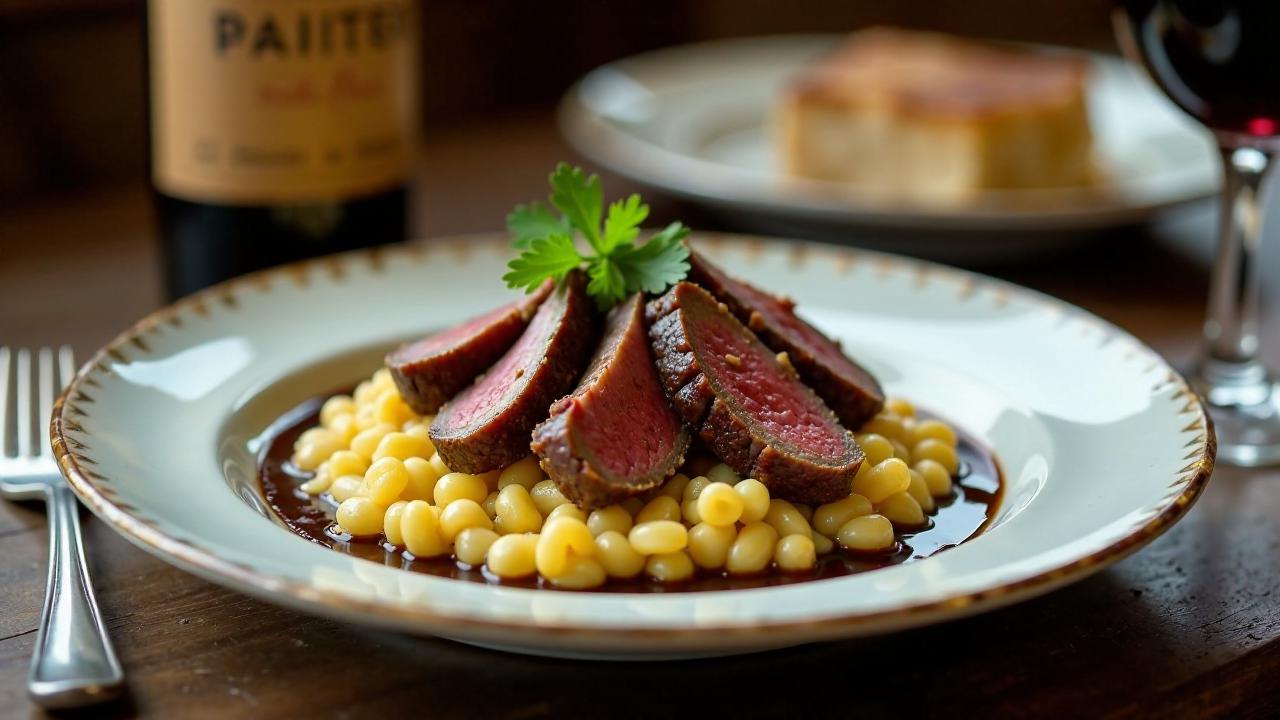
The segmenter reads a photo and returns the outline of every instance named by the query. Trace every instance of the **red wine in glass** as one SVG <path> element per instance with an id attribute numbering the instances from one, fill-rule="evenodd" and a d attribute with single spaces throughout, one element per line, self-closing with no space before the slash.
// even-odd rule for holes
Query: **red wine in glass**
<path id="1" fill-rule="evenodd" d="M 1280 0 L 1120 0 L 1113 12 L 1118 39 L 1129 57 L 1142 65 L 1159 87 L 1173 102 L 1213 131 L 1222 159 L 1223 178 L 1216 259 L 1212 271 L 1202 353 L 1188 380 L 1203 398 L 1216 426 L 1219 462 L 1244 466 L 1280 464 L 1280 384 L 1262 361 L 1258 332 L 1260 287 L 1259 252 L 1263 237 L 1266 190 L 1280 147 L 1280 12 Z"/>
<path id="2" fill-rule="evenodd" d="M 1188 113 L 1215 131 L 1262 139 L 1280 135 L 1280 0 L 1125 0 L 1117 4 L 1117 28 L 1129 54 L 1140 62 L 1166 95 Z"/>

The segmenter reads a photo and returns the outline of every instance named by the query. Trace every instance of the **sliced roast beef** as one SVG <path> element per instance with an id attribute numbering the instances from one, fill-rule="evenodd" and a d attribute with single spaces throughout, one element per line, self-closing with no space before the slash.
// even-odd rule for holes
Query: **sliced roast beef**
<path id="1" fill-rule="evenodd" d="M 679 413 L 692 425 L 709 448 L 737 472 L 764 482 L 773 496 L 804 503 L 825 503 L 847 496 L 864 453 L 819 397 L 798 379 L 791 365 L 768 348 L 721 303 L 702 287 L 683 281 L 647 305 L 649 332 L 663 386 Z"/>
<path id="2" fill-rule="evenodd" d="M 604 333 L 586 373 L 573 393 L 553 404 L 550 418 L 534 429 L 532 448 L 542 459 L 542 465 L 564 495 L 585 509 L 607 506 L 659 486 L 682 462 L 691 437 L 660 386 L 648 339 L 642 296 L 638 293 L 611 311 L 606 319 Z"/>
<path id="3" fill-rule="evenodd" d="M 877 380 L 842 351 L 840 345 L 797 316 L 791 301 L 771 295 L 731 276 L 691 249 L 689 259 L 691 267 L 689 279 L 701 285 L 726 304 L 736 317 L 754 331 L 768 347 L 778 352 L 786 352 L 801 377 L 827 404 L 847 427 L 858 428 L 884 406 L 884 394 Z"/>
<path id="4" fill-rule="evenodd" d="M 430 426 L 430 437 L 445 464 L 456 472 L 480 473 L 504 467 L 528 455 L 531 432 L 536 424 L 547 417 L 549 405 L 570 390 L 584 368 L 594 339 L 593 311 L 581 272 L 570 273 L 538 308 L 528 326 L 512 347 L 482 376 L 442 407 Z"/>
<path id="5" fill-rule="evenodd" d="M 418 414 L 434 414 L 446 401 L 464 388 L 514 344 L 539 306 L 550 293 L 554 283 L 548 281 L 535 292 L 460 325 L 398 348 L 387 356 L 385 361 L 404 401 Z"/>

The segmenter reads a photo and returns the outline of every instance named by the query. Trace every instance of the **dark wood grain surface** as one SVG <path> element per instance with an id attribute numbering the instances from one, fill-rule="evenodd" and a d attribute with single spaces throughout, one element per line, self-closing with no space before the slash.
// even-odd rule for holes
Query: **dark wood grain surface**
<path id="1" fill-rule="evenodd" d="M 1036 600 L 967 620 L 893 635 L 730 659 L 642 664 L 581 663 L 505 655 L 438 640 L 404 637 L 303 615 L 239 595 L 183 573 L 134 548 L 97 521 L 86 517 L 88 554 L 107 624 L 129 675 L 129 697 L 103 711 L 111 716 L 190 717 L 420 717 L 424 718 L 655 717 L 698 711 L 720 717 L 1277 717 L 1280 706 L 1280 472 L 1220 469 L 1188 517 L 1150 546 L 1094 577 Z M 159 283 L 145 189 L 129 187 L 7 211 L 0 222 L 0 344 L 69 343 L 85 355 L 159 302 Z M 1059 295 L 1127 328 L 1172 358 L 1184 359 L 1194 350 L 1205 289 L 1204 245 L 1195 239 L 1211 226 L 1204 212 L 1189 212 L 1156 231 L 1132 229 L 1114 233 L 1074 254 L 991 270 L 996 274 Z M 567 155 L 546 116 L 530 115 L 429 131 L 423 162 L 417 230 L 426 235 L 497 229 L 509 205 L 543 193 L 543 176 L 554 161 Z M 24 682 L 45 579 L 45 522 L 40 506 L 0 505 L 0 716 L 40 716 L 25 699 Z M 655 220 L 679 215 L 703 227 L 709 222 L 692 209 L 659 201 Z"/>

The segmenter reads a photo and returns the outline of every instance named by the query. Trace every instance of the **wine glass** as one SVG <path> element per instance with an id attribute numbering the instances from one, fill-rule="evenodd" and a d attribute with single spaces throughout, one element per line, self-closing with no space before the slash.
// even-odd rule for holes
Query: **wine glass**
<path id="1" fill-rule="evenodd" d="M 1258 263 L 1264 212 L 1264 191 L 1280 144 L 1280 41 L 1273 33 L 1280 24 L 1280 3 L 1275 0 L 1122 0 L 1113 7 L 1113 19 L 1119 42 L 1128 56 L 1143 66 L 1163 92 L 1183 110 L 1213 131 L 1222 156 L 1223 184 L 1216 257 L 1210 281 L 1210 293 L 1201 354 L 1191 374 L 1191 384 L 1206 400 L 1217 430 L 1220 460 L 1239 466 L 1280 464 L 1280 390 L 1260 359 L 1258 328 L 1259 298 Z"/>

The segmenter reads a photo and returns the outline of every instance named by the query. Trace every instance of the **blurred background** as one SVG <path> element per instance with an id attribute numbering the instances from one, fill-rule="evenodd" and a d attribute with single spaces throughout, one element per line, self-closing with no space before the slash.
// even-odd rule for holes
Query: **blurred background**
<path id="1" fill-rule="evenodd" d="M 562 159 L 600 171 L 609 197 L 643 190 L 654 226 L 677 218 L 699 230 L 730 230 L 725 217 L 603 170 L 569 148 L 557 126 L 556 105 L 575 81 L 602 64 L 656 48 L 736 37 L 801 33 L 845 33 L 877 24 L 936 30 L 968 37 L 1051 44 L 1117 55 L 1108 0 L 420 0 L 421 133 L 409 195 L 410 236 L 499 231 L 512 204 L 546 196 L 546 174 Z M 149 172 L 146 0 L 0 0 L 0 346 L 72 345 L 82 359 L 166 301 L 159 226 Z M 986 707 L 1026 716 L 1041 708 L 1092 705 L 1086 714 L 1196 713 L 1261 716 L 1277 685 L 1273 570 L 1278 552 L 1275 474 L 1246 476 L 1225 472 L 1216 477 L 1204 502 L 1167 539 L 1089 582 L 1013 611 L 945 629 L 944 644 L 982 651 L 958 656 L 949 670 L 897 674 L 869 706 L 896 709 L 934 697 L 972 707 L 975 698 L 994 698 Z M 146 685 L 202 703 L 215 686 L 224 700 L 265 711 L 244 688 L 246 643 L 204 643 L 212 632 L 254 641 L 276 667 L 296 667 L 288 658 L 330 658 L 317 649 L 357 650 L 369 641 L 394 662 L 414 656 L 396 641 L 321 625 L 204 586 L 128 547 L 101 523 L 89 521 L 91 562 L 129 672 Z M 946 260 L 1057 296 L 1122 327 L 1179 365 L 1189 362 L 1200 344 L 1214 236 L 1215 204 L 1207 198 L 1159 215 L 1154 221 L 1091 231 L 1088 243 L 977 260 L 956 252 Z M 40 526 L 37 513 L 22 510 L 0 535 L 11 561 L 2 570 L 14 633 L 6 645 L 11 668 L 26 660 L 36 623 L 44 549 Z M 846 652 L 836 645 L 747 661 L 745 677 L 773 678 L 779 663 L 807 671 L 816 662 L 829 668 L 902 645 L 896 636 Z M 1023 661 L 1044 638 L 1017 628 L 1056 629 L 1053 667 Z M 1280 357 L 1277 305 L 1264 302 L 1264 358 Z M 419 680 L 391 672 L 386 682 L 362 690 L 394 700 Z M 1280 275 L 1280 242 L 1263 248 L 1263 278 Z M 855 245 L 883 239 L 882 229 L 862 228 L 838 238 Z M 208 662 L 225 663 L 228 672 L 177 682 Z M 16 670 L 0 690 L 23 713 Z M 516 696 L 542 694 L 541 676 L 527 675 Z M 1120 667 L 1141 668 L 1151 687 L 1134 688 Z M 463 649 L 448 645 L 440 662 L 461 666 Z M 520 709 L 537 715 L 557 706 L 541 702 Z M 492 658 L 484 655 L 480 679 L 494 676 Z M 1000 641 L 1014 635 L 1032 638 L 1020 646 Z M 141 711 L 158 706 L 142 692 Z M 447 666 L 436 678 L 462 676 Z M 575 668 L 560 662 L 549 673 Z M 262 692 L 264 703 L 283 696 Z"/>
<path id="2" fill-rule="evenodd" d="M 430 0 L 421 6 L 422 145 L 411 193 L 410 235 L 498 230 L 510 205 L 544 195 L 546 173 L 558 159 L 580 160 L 558 136 L 554 113 L 556 102 L 576 79 L 600 64 L 653 48 L 726 37 L 811 32 L 842 33 L 877 23 L 940 30 L 966 36 L 1049 43 L 1116 53 L 1108 3 L 1103 0 L 935 0 L 930 2 L 819 0 L 783 3 L 761 0 L 657 0 L 601 3 L 594 0 L 518 3 L 485 0 Z M 146 37 L 146 6 L 142 0 L 0 0 L 0 203 L 0 282 L 9 297 L 39 296 L 41 302 L 0 312 L 0 331 L 9 343 L 61 343 L 67 321 L 89 350 L 163 301 L 148 172 Z M 1193 212 L 1175 214 L 1153 250 L 1150 230 L 1125 228 L 1123 242 L 1099 242 L 1075 255 L 1085 272 L 1066 276 L 1027 261 L 997 273 L 1070 299 L 1088 299 L 1088 307 L 1107 316 L 1108 303 L 1144 303 L 1145 287 L 1178 288 L 1186 303 L 1152 302 L 1151 312 L 1185 327 L 1199 323 L 1212 218 L 1203 203 Z M 678 217 L 699 229 L 722 228 L 720 219 L 648 190 L 655 223 Z M 632 183 L 604 174 L 610 195 L 637 189 Z M 1127 290 L 1116 288 L 1116 277 L 1130 278 Z M 78 276 L 74 288 L 66 286 L 68 272 Z"/>
<path id="3" fill-rule="evenodd" d="M 737 36 L 811 32 L 843 32 L 874 23 L 943 30 L 969 36 L 1042 42 L 1107 50 L 1115 49 L 1106 0 L 1048 0 L 1032 3 L 1009 0 L 858 0 L 805 0 L 785 3 L 766 0 L 648 0 L 644 2 L 555 1 L 534 3 L 485 0 L 431 0 L 421 5 L 423 116 L 427 135 L 516 113 L 547 115 L 573 81 L 598 65 L 645 50 L 689 42 Z M 147 182 L 147 79 L 145 67 L 145 2 L 141 0 L 0 0 L 0 151 L 0 208 L 54 195 L 114 184 Z"/>

